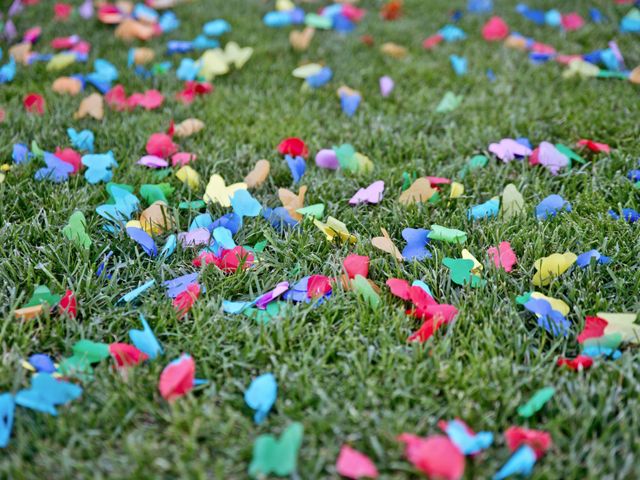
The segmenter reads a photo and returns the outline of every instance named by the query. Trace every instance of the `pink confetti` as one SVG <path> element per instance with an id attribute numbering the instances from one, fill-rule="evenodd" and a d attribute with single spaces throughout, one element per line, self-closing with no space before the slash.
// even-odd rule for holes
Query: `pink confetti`
<path id="1" fill-rule="evenodd" d="M 353 479 L 358 479 L 364 477 L 373 478 L 377 478 L 379 474 L 377 469 L 369 457 L 347 445 L 343 445 L 340 451 L 336 464 L 336 470 L 341 476 Z"/>
<path id="2" fill-rule="evenodd" d="M 353 197 L 349 200 L 349 204 L 354 205 L 358 205 L 363 203 L 376 204 L 380 202 L 383 196 L 384 188 L 384 181 L 378 180 L 367 187 L 359 189 Z"/>
<path id="3" fill-rule="evenodd" d="M 504 241 L 499 244 L 498 248 L 494 247 L 490 247 L 487 251 L 490 258 L 498 269 L 503 268 L 507 272 L 511 272 L 514 266 L 517 262 L 517 258 L 509 242 Z"/>

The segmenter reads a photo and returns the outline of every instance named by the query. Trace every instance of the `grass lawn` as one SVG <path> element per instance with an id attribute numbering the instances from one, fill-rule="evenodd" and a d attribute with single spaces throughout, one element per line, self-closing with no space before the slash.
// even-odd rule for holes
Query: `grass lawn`
<path id="1" fill-rule="evenodd" d="M 619 79 L 563 79 L 559 63 L 531 64 L 526 53 L 482 40 L 480 29 L 487 17 L 464 15 L 459 24 L 469 38 L 424 51 L 420 43 L 450 21 L 451 9 L 464 8 L 466 1 L 405 0 L 405 15 L 395 22 L 382 22 L 376 14 L 381 2 L 362 2 L 369 12 L 352 35 L 318 31 L 307 52 L 294 52 L 287 41 L 290 28 L 268 29 L 260 19 L 275 3 L 252 0 L 199 0 L 173 9 L 183 23 L 179 30 L 147 43 L 163 61 L 167 39 L 195 39 L 206 21 L 224 17 L 234 29 L 223 38 L 255 49 L 244 68 L 213 80 L 216 91 L 186 107 L 173 99 L 183 85 L 174 75 L 180 56 L 170 57 L 175 69 L 164 77 L 144 81 L 126 66 L 128 46 L 113 36 L 113 28 L 91 21 L 51 22 L 51 1 L 29 8 L 15 19 L 19 33 L 36 24 L 44 28 L 38 50 L 48 51 L 51 38 L 76 33 L 93 44 L 89 63 L 70 67 L 62 73 L 90 72 L 94 58 L 104 58 L 116 65 L 128 93 L 157 87 L 168 98 L 159 110 L 124 113 L 106 109 L 104 120 L 72 119 L 81 98 L 56 95 L 50 85 L 59 74 L 47 71 L 44 63 L 19 68 L 14 82 L 0 86 L 0 104 L 8 114 L 0 129 L 2 161 L 10 163 L 13 143 L 35 140 L 45 151 L 69 145 L 66 128 L 93 129 L 97 153 L 112 149 L 119 164 L 112 181 L 137 186 L 156 182 L 152 171 L 136 164 L 151 133 L 166 130 L 170 121 L 196 117 L 206 122 L 205 131 L 179 142 L 183 150 L 196 153 L 202 188 L 192 192 L 172 175 L 168 179 L 176 189 L 170 205 L 201 198 L 208 176 L 219 172 L 229 183 L 241 181 L 259 158 L 271 161 L 270 179 L 252 193 L 263 205 L 278 206 L 277 187 L 298 189 L 275 146 L 285 137 L 300 136 L 312 151 L 301 184 L 309 186 L 305 204 L 325 203 L 326 213 L 343 221 L 358 238 L 357 245 L 330 244 L 310 220 L 281 235 L 261 217 L 247 220 L 235 239 L 240 246 L 269 241 L 257 266 L 229 276 L 210 265 L 201 272 L 200 282 L 206 289 L 186 318 L 179 320 L 162 286 L 153 287 L 135 304 L 115 304 L 120 296 L 151 278 L 161 282 L 193 271 L 194 250 L 180 248 L 166 261 L 150 258 L 124 234 L 108 235 L 94 209 L 107 200 L 104 184 L 91 185 L 79 174 L 60 184 L 33 180 L 41 161 L 13 167 L 0 187 L 0 393 L 28 387 L 31 375 L 20 362 L 38 351 L 61 360 L 81 338 L 103 343 L 128 342 L 128 330 L 139 327 L 138 313 L 144 313 L 166 352 L 160 359 L 131 369 L 125 379 L 107 359 L 96 366 L 94 380 L 84 384 L 82 397 L 59 408 L 58 418 L 18 407 L 10 445 L 0 452 L 0 478 L 246 478 L 255 438 L 264 433 L 278 434 L 294 420 L 305 425 L 297 475 L 299 479 L 338 478 L 334 462 L 344 442 L 372 457 L 384 479 L 419 478 L 395 437 L 404 431 L 423 436 L 438 433 L 437 421 L 460 417 L 474 429 L 495 432 L 495 443 L 480 458 L 467 460 L 465 478 L 489 478 L 510 456 L 501 433 L 513 424 L 551 433 L 554 447 L 536 465 L 532 478 L 640 478 L 640 351 L 629 346 L 618 360 L 597 359 L 591 370 L 579 373 L 555 367 L 557 356 L 576 356 L 586 314 L 640 311 L 640 231 L 637 225 L 611 219 L 606 210 L 640 206 L 640 193 L 626 177 L 640 156 L 640 105 L 637 85 Z M 282 282 L 317 273 L 336 278 L 349 252 L 371 257 L 370 278 L 382 287 L 380 308 L 372 309 L 354 294 L 337 286 L 323 306 L 291 304 L 265 326 L 245 316 L 222 314 L 222 300 L 250 299 Z M 568 33 L 531 23 L 514 12 L 515 1 L 496 0 L 496 10 L 515 31 L 555 46 L 562 53 L 587 53 L 616 40 L 630 68 L 640 64 L 638 36 L 619 34 L 617 21 L 631 8 L 608 1 L 536 1 L 535 7 L 579 12 L 588 19 L 588 6 L 598 6 L 611 21 Z M 484 264 L 485 288 L 473 289 L 452 284 L 442 258 L 460 256 L 461 246 L 432 241 L 433 259 L 400 263 L 370 245 L 383 226 L 401 249 L 403 228 L 428 228 L 432 223 L 459 229 L 469 234 L 464 246 Z M 544 141 L 572 146 L 583 137 L 610 144 L 611 155 L 586 155 L 590 162 L 554 176 L 525 162 L 503 163 L 487 153 L 487 145 L 506 137 L 528 137 L 534 146 Z M 424 345 L 406 340 L 420 325 L 383 283 L 390 277 L 424 280 L 439 302 L 455 305 L 460 311 L 455 324 L 442 328 Z M 399 203 L 404 171 L 451 178 L 464 184 L 465 195 L 452 201 L 404 206 Z M 47 285 L 58 294 L 72 288 L 78 298 L 79 318 L 48 316 L 25 322 L 16 320 L 12 312 L 26 302 L 36 285 Z M 612 257 L 611 264 L 572 269 L 545 287 L 533 287 L 534 261 L 551 253 L 592 249 Z M 567 338 L 550 336 L 514 298 L 534 289 L 567 302 L 572 331 Z M 162 399 L 156 387 L 161 370 L 184 351 L 196 361 L 196 376 L 210 381 L 171 405 Z M 313 158 L 318 150 L 348 142 L 374 162 L 373 173 L 355 175 L 316 168 Z M 525 197 L 527 214 L 511 219 L 467 220 L 466 209 L 500 195 L 506 184 L 514 183 Z M 277 376 L 278 402 L 263 424 L 256 426 L 242 394 L 253 378 L 267 371 Z M 334 79 L 322 89 L 306 91 L 290 71 L 312 60 L 332 67 Z M 93 246 L 85 251 L 65 239 L 60 232 L 75 209 L 84 212 Z M 572 203 L 573 211 L 543 222 L 535 219 L 534 206 L 554 192 Z M 495 270 L 485 250 L 508 240 L 519 258 L 513 273 Z M 541 412 L 526 421 L 515 412 L 537 389 L 554 386 L 557 393 Z M 381 204 L 352 207 L 347 202 L 356 190 L 382 178 L 387 183 Z M 335 90 L 343 84 L 360 91 L 364 100 L 352 119 L 343 114 Z M 41 117 L 24 113 L 21 98 L 29 91 L 44 95 L 48 111 Z M 457 111 L 436 114 L 436 107 L 447 90 L 465 96 Z M 458 173 L 471 156 L 484 153 L 491 157 L 487 166 L 461 178 Z M 378 47 L 388 40 L 409 48 L 406 59 L 382 56 Z M 111 280 L 96 278 L 96 265 L 113 249 Z M 457 77 L 448 60 L 452 53 L 468 58 L 469 74 Z M 397 86 L 386 100 L 379 95 L 378 78 L 391 75 Z M 187 229 L 196 212 L 176 209 L 180 231 Z M 218 205 L 207 206 L 214 219 L 230 211 Z M 368 48 L 359 37 L 371 34 L 377 45 Z M 496 75 L 493 83 L 484 74 L 489 67 Z M 320 4 L 302 4 L 308 12 Z"/>

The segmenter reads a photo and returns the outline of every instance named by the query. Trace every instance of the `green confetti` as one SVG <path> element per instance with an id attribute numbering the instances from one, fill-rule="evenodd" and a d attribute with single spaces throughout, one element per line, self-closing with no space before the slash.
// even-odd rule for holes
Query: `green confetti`
<path id="1" fill-rule="evenodd" d="M 318 219 L 322 219 L 324 216 L 325 204 L 314 204 L 309 206 L 298 209 L 295 211 L 298 213 L 305 216 L 309 216 Z"/>
<path id="2" fill-rule="evenodd" d="M 249 475 L 253 478 L 263 478 L 271 474 L 278 476 L 287 476 L 296 471 L 298 454 L 302 441 L 304 430 L 302 424 L 295 422 L 290 425 L 281 435 L 279 439 L 269 434 L 258 436 L 254 444 L 253 451 L 253 457 L 249 469 Z"/>
<path id="3" fill-rule="evenodd" d="M 76 211 L 71 216 L 67 225 L 62 230 L 63 235 L 68 239 L 80 247 L 86 249 L 90 248 L 92 242 L 90 237 L 86 232 L 86 219 L 82 212 Z"/>
<path id="4" fill-rule="evenodd" d="M 452 229 L 435 224 L 432 223 L 430 232 L 427 237 L 433 240 L 438 240 L 445 241 L 451 243 L 457 243 L 462 244 L 467 240 L 467 236 L 465 232 L 456 229 Z"/>
<path id="5" fill-rule="evenodd" d="M 436 109 L 436 113 L 444 113 L 452 111 L 458 108 L 461 103 L 463 99 L 463 95 L 456 95 L 452 92 L 448 91 L 444 96 L 438 105 Z"/>
<path id="6" fill-rule="evenodd" d="M 369 306 L 375 309 L 380 305 L 380 298 L 366 278 L 360 275 L 356 275 L 354 279 L 350 282 L 354 291 L 358 293 Z"/>
<path id="7" fill-rule="evenodd" d="M 552 398 L 555 393 L 555 389 L 552 387 L 546 387 L 539 390 L 533 395 L 529 401 L 522 406 L 518 407 L 517 412 L 521 417 L 528 418 L 532 416 L 537 412 L 541 410 L 548 401 Z"/>
<path id="8" fill-rule="evenodd" d="M 469 285 L 474 288 L 483 287 L 486 283 L 486 281 L 475 275 L 471 271 L 474 266 L 474 261 L 467 259 L 456 259 L 447 257 L 443 259 L 443 263 L 450 271 L 450 279 L 456 284 L 464 286 L 465 285 Z"/>
<path id="9" fill-rule="evenodd" d="M 49 307 L 55 307 L 59 302 L 62 296 L 52 294 L 47 286 L 37 286 L 28 302 L 24 307 L 29 307 L 38 305 L 45 304 L 49 305 Z"/>

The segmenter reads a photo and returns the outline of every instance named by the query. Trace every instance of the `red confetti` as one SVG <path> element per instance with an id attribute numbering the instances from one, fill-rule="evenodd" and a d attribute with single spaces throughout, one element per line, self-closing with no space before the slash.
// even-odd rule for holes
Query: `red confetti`
<path id="1" fill-rule="evenodd" d="M 187 286 L 185 290 L 177 295 L 174 299 L 172 303 L 173 306 L 176 310 L 179 318 L 183 317 L 188 313 L 199 296 L 201 290 L 198 283 L 192 283 Z"/>
<path id="2" fill-rule="evenodd" d="M 407 281 L 405 280 L 395 278 L 391 278 L 386 281 L 386 285 L 390 288 L 392 294 L 404 300 L 410 300 L 410 289 L 411 287 Z"/>
<path id="3" fill-rule="evenodd" d="M 380 15 L 383 20 L 391 21 L 395 20 L 401 16 L 403 12 L 402 13 L 403 1 L 401 0 L 391 0 L 382 6 L 380 11 Z"/>
<path id="4" fill-rule="evenodd" d="M 499 41 L 504 39 L 508 36 L 509 32 L 509 28 L 505 21 L 501 17 L 497 16 L 493 16 L 485 23 L 482 29 L 482 34 L 483 38 L 487 41 Z"/>
<path id="5" fill-rule="evenodd" d="M 537 148 L 533 149 L 528 161 L 531 166 L 534 166 L 539 164 L 539 147 L 535 147 Z"/>
<path id="6" fill-rule="evenodd" d="M 59 313 L 65 313 L 71 318 L 75 318 L 77 315 L 77 303 L 76 298 L 74 294 L 71 290 L 66 290 L 65 295 L 63 296 L 58 304 Z"/>
<path id="7" fill-rule="evenodd" d="M 178 148 L 170 136 L 164 133 L 153 133 L 150 137 L 146 145 L 146 150 L 148 154 L 163 158 L 167 158 L 176 153 Z"/>
<path id="8" fill-rule="evenodd" d="M 584 355 L 578 355 L 577 357 L 572 359 L 563 357 L 558 358 L 557 362 L 557 366 L 561 367 L 566 366 L 570 369 L 576 371 L 580 371 L 589 369 L 593 364 L 593 360 L 591 357 Z"/>
<path id="9" fill-rule="evenodd" d="M 137 365 L 148 359 L 148 355 L 131 345 L 123 343 L 114 343 L 109 345 L 109 352 L 116 363 L 116 368 L 123 368 Z"/>
<path id="10" fill-rule="evenodd" d="M 27 112 L 39 115 L 43 115 L 45 110 L 45 103 L 44 99 L 41 95 L 34 93 L 29 93 L 24 97 L 23 102 L 24 107 Z"/>
<path id="11" fill-rule="evenodd" d="M 295 137 L 291 137 L 284 140 L 279 144 L 277 148 L 279 153 L 282 155 L 301 156 L 305 158 L 308 156 L 308 149 L 305 143 L 299 138 Z"/>
<path id="12" fill-rule="evenodd" d="M 185 104 L 189 104 L 193 102 L 197 96 L 201 96 L 209 93 L 213 91 L 213 87 L 209 82 L 204 82 L 186 81 L 184 89 L 176 94 L 176 99 L 181 102 Z"/>
<path id="13" fill-rule="evenodd" d="M 360 275 L 366 278 L 368 277 L 369 265 L 369 257 L 351 254 L 347 256 L 343 262 L 343 265 L 349 279 L 354 279 L 356 275 Z"/>
<path id="14" fill-rule="evenodd" d="M 307 298 L 316 298 L 323 297 L 332 291 L 332 288 L 330 280 L 328 277 L 321 275 L 313 275 L 309 277 L 307 285 Z"/>
<path id="15" fill-rule="evenodd" d="M 249 252 L 241 246 L 237 246 L 229 250 L 223 250 L 219 258 L 215 258 L 214 263 L 224 272 L 236 272 L 240 269 L 245 270 L 251 267 L 255 260 L 253 253 Z"/>
<path id="16" fill-rule="evenodd" d="M 577 142 L 577 146 L 585 147 L 596 153 L 604 152 L 602 153 L 610 153 L 611 149 L 609 145 L 603 143 L 599 143 L 588 139 L 582 139 Z"/>
<path id="17" fill-rule="evenodd" d="M 441 43 L 444 39 L 442 35 L 438 33 L 431 36 L 425 39 L 422 44 L 423 48 L 428 50 L 433 48 Z"/>
<path id="18" fill-rule="evenodd" d="M 374 37 L 368 34 L 367 34 L 360 36 L 360 41 L 365 45 L 369 46 L 373 46 L 375 42 Z"/>
<path id="19" fill-rule="evenodd" d="M 535 452 L 537 458 L 541 458 L 544 454 L 552 445 L 551 435 L 547 432 L 519 427 L 514 426 L 507 429 L 504 435 L 509 449 L 512 453 L 519 448 L 523 444 L 531 447 Z"/>
<path id="20" fill-rule="evenodd" d="M 81 154 L 70 148 L 59 149 L 61 148 L 57 147 L 54 155 L 61 160 L 73 166 L 73 170 L 72 175 L 78 172 L 82 166 L 81 161 Z"/>
<path id="21" fill-rule="evenodd" d="M 424 438 L 410 434 L 404 433 L 398 437 L 398 440 L 406 444 L 405 453 L 408 460 L 419 470 L 431 478 L 443 480 L 457 480 L 463 477 L 465 466 L 465 461 L 464 456 L 458 448 L 447 436 L 441 435 L 435 435 Z"/>
<path id="22" fill-rule="evenodd" d="M 193 389 L 193 385 L 195 376 L 195 363 L 192 357 L 188 355 L 182 355 L 179 359 L 167 365 L 160 375 L 159 384 L 159 390 L 163 398 L 168 401 L 172 401 L 186 394 Z"/>
<path id="23" fill-rule="evenodd" d="M 68 19 L 71 14 L 73 10 L 73 6 L 69 4 L 63 3 L 55 3 L 54 8 L 55 20 L 64 21 Z"/>
<path id="24" fill-rule="evenodd" d="M 579 343 L 584 343 L 585 340 L 592 338 L 598 338 L 603 336 L 608 323 L 607 321 L 599 317 L 595 316 L 586 316 L 584 329 L 582 331 L 578 336 L 577 339 Z"/>
<path id="25" fill-rule="evenodd" d="M 122 111 L 128 109 L 127 98 L 124 88 L 121 84 L 118 84 L 113 87 L 104 95 L 104 99 L 108 106 L 113 109 L 117 111 Z"/>

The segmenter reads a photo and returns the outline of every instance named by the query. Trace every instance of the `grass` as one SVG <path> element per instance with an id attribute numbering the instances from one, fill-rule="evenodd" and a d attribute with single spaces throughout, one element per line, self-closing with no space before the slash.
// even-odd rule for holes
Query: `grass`
<path id="1" fill-rule="evenodd" d="M 449 11 L 465 2 L 406 0 L 406 16 L 395 22 L 380 22 L 375 11 L 381 2 L 365 2 L 369 13 L 352 36 L 318 31 L 308 51 L 296 54 L 288 46 L 288 30 L 266 29 L 259 20 L 273 2 L 199 0 L 175 9 L 183 26 L 168 38 L 193 39 L 207 19 L 227 18 L 234 30 L 225 38 L 256 49 L 245 68 L 215 80 L 215 93 L 187 108 L 171 98 L 182 87 L 172 74 L 144 82 L 126 68 L 127 47 L 105 26 L 76 19 L 64 24 L 51 22 L 48 2 L 29 9 L 16 20 L 19 31 L 38 23 L 43 27 L 42 51 L 52 37 L 77 33 L 93 43 L 91 58 L 104 57 L 117 65 L 127 92 L 156 87 L 169 98 L 158 112 L 106 113 L 104 121 L 72 119 L 80 99 L 55 96 L 49 88 L 56 76 L 41 64 L 22 69 L 0 95 L 9 120 L 0 128 L 0 153 L 8 160 L 13 142 L 35 140 L 48 151 L 67 143 L 66 127 L 91 128 L 96 134 L 96 151 L 113 150 L 120 164 L 113 181 L 135 185 L 154 182 L 151 172 L 135 165 L 150 133 L 165 130 L 170 120 L 195 116 L 207 122 L 206 131 L 179 143 L 200 157 L 195 166 L 204 179 L 217 172 L 229 181 L 239 181 L 260 157 L 272 161 L 272 176 L 254 195 L 265 204 L 277 205 L 276 187 L 291 187 L 291 176 L 274 148 L 283 137 L 298 136 L 306 140 L 312 152 L 348 141 L 375 162 L 374 174 L 359 177 L 320 170 L 310 163 L 302 183 L 309 186 L 306 204 L 325 202 L 328 213 L 344 221 L 360 240 L 354 247 L 329 244 L 311 223 L 280 236 L 261 219 L 248 221 L 235 239 L 240 245 L 269 240 L 260 265 L 229 277 L 209 266 L 200 277 L 206 291 L 185 320 L 178 320 L 162 289 L 154 288 L 136 305 L 115 305 L 119 296 L 150 278 L 165 280 L 191 271 L 192 251 L 178 251 L 166 262 L 149 259 L 128 238 L 106 235 L 94 208 L 107 199 L 103 186 L 91 186 L 80 175 L 61 185 L 34 181 L 35 163 L 14 168 L 0 187 L 0 352 L 0 391 L 17 391 L 30 383 L 20 360 L 41 351 L 62 359 L 81 338 L 104 342 L 128 341 L 127 331 L 138 326 L 138 313 L 144 313 L 166 350 L 163 359 L 133 369 L 125 379 L 103 361 L 80 399 L 60 408 L 58 418 L 18 409 L 10 446 L 0 454 L 0 478 L 245 478 L 256 435 L 280 432 L 293 421 L 303 422 L 305 434 L 299 458 L 299 478 L 337 478 L 334 465 L 341 444 L 346 442 L 371 456 L 386 479 L 417 478 L 395 438 L 399 433 L 434 434 L 440 419 L 462 418 L 475 429 L 496 432 L 496 443 L 481 459 L 467 460 L 467 478 L 487 478 L 509 458 L 501 433 L 513 424 L 550 431 L 555 446 L 535 467 L 533 478 L 638 478 L 640 415 L 640 352 L 629 347 L 618 361 L 600 361 L 586 374 L 555 369 L 555 358 L 580 351 L 575 338 L 588 314 L 640 310 L 639 227 L 609 219 L 607 208 L 639 207 L 639 195 L 625 176 L 640 156 L 638 87 L 620 80 L 562 79 L 559 64 L 531 65 L 524 53 L 480 40 L 483 18 L 467 15 L 459 22 L 470 38 L 423 52 L 420 42 L 447 23 Z M 280 282 L 315 273 L 336 276 L 348 252 L 371 256 L 371 278 L 381 286 L 388 277 L 425 280 L 439 301 L 457 305 L 461 312 L 453 327 L 441 330 L 425 345 L 406 343 L 419 323 L 404 314 L 402 304 L 385 290 L 381 307 L 373 312 L 351 293 L 339 290 L 320 308 L 296 304 L 267 325 L 221 313 L 221 299 L 248 299 Z M 611 144 L 613 152 L 556 177 L 520 162 L 495 162 L 464 178 L 465 196 L 452 202 L 404 207 L 397 203 L 404 171 L 455 178 L 467 159 L 500 138 L 522 136 L 570 145 L 584 137 Z M 428 227 L 432 222 L 467 231 L 467 246 L 485 265 L 486 288 L 474 291 L 451 284 L 441 258 L 460 255 L 457 247 L 438 242 L 429 261 L 398 264 L 368 243 L 384 226 L 400 246 L 403 227 Z M 570 304 L 571 336 L 552 338 L 515 304 L 515 297 L 532 289 L 533 261 L 554 252 L 582 252 L 594 248 L 613 258 L 611 265 L 571 271 L 541 290 Z M 515 30 L 572 53 L 593 51 L 615 38 L 631 67 L 640 63 L 637 38 L 617 33 L 617 21 L 629 8 L 593 1 L 613 21 L 566 34 L 525 21 L 504 1 L 497 10 Z M 59 293 L 70 287 L 79 299 L 79 319 L 48 317 L 22 324 L 11 315 L 40 283 Z M 171 406 L 160 398 L 156 382 L 164 365 L 184 351 L 196 358 L 197 376 L 210 382 Z M 467 221 L 465 209 L 499 194 L 508 182 L 515 182 L 527 201 L 527 215 L 511 220 Z M 278 401 L 264 425 L 256 426 L 241 394 L 254 376 L 273 372 L 279 381 Z M 308 93 L 289 72 L 306 61 L 323 61 L 335 71 L 332 83 Z M 93 246 L 83 252 L 63 238 L 60 231 L 76 208 L 85 212 Z M 520 260 L 512 275 L 490 268 L 485 251 L 503 240 L 510 241 Z M 533 206 L 553 192 L 572 202 L 573 212 L 542 223 L 535 220 Z M 386 196 L 379 206 L 351 207 L 345 202 L 358 188 L 378 179 L 386 180 Z M 537 388 L 552 385 L 558 392 L 541 413 L 524 422 L 515 411 Z M 358 42 L 362 33 L 409 47 L 407 59 L 393 60 Z M 361 91 L 365 101 L 351 120 L 341 114 L 335 91 L 342 83 Z M 48 104 L 45 117 L 25 115 L 20 99 L 29 91 L 42 92 Z M 436 114 L 435 107 L 448 89 L 466 97 L 454 113 Z M 109 249 L 116 265 L 110 282 L 95 277 L 95 266 Z M 456 78 L 447 59 L 453 52 L 469 58 L 470 74 Z M 587 13 L 583 1 L 537 2 L 535 6 Z M 388 73 L 398 85 L 388 100 L 378 96 L 378 78 Z M 172 178 L 176 190 L 171 203 L 200 198 Z M 180 227 L 186 230 L 192 217 L 180 210 Z M 149 42 L 159 55 L 168 37 Z M 497 82 L 487 82 L 485 69 L 494 70 Z M 218 206 L 209 206 L 213 218 L 226 212 Z M 68 70 L 89 72 L 90 64 Z"/>

